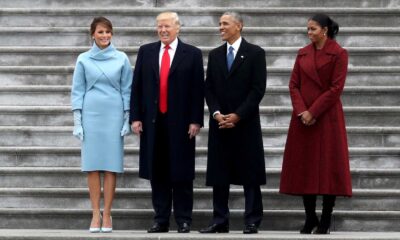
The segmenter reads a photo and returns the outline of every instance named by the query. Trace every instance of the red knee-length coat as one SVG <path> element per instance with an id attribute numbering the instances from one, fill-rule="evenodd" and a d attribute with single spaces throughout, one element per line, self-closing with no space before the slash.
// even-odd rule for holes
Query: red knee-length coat
<path id="1" fill-rule="evenodd" d="M 290 80 L 289 86 L 293 109 L 284 155 L 280 186 L 280 193 L 297 195 L 312 194 L 329 194 L 341 196 L 352 196 L 352 190 L 349 162 L 347 138 L 343 109 L 340 96 L 344 87 L 347 72 L 348 58 L 347 51 L 340 46 L 336 41 L 328 39 L 322 50 L 316 50 L 313 43 L 299 50 Z M 305 126 L 298 115 L 307 110 L 317 119 L 315 124 L 311 126 Z"/>

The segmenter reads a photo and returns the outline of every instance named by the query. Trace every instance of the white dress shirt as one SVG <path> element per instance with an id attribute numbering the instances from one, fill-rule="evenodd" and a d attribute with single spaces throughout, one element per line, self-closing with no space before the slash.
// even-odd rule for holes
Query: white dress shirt
<path id="1" fill-rule="evenodd" d="M 178 42 L 178 38 L 176 38 L 169 46 L 168 52 L 170 57 L 170 67 L 171 65 L 177 48 Z M 162 58 L 165 48 L 166 45 L 165 44 L 161 42 L 160 50 L 159 55 L 159 68 L 161 68 L 161 64 Z"/>
<path id="2" fill-rule="evenodd" d="M 240 36 L 232 45 L 228 43 L 227 41 L 227 55 L 229 52 L 229 48 L 232 46 L 233 48 L 233 50 L 234 60 L 235 58 L 239 48 L 242 41 L 242 37 Z"/>

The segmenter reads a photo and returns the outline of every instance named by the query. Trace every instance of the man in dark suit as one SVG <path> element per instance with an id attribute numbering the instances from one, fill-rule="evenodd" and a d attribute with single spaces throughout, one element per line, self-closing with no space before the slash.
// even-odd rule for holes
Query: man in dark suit
<path id="1" fill-rule="evenodd" d="M 206 99 L 210 113 L 208 147 L 208 156 L 206 185 L 213 187 L 213 218 L 209 226 L 199 231 L 203 233 L 229 232 L 229 214 L 228 201 L 230 184 L 243 185 L 245 198 L 244 228 L 243 233 L 257 233 L 263 214 L 263 209 L 260 185 L 266 184 L 264 153 L 259 112 L 259 104 L 265 93 L 266 81 L 266 63 L 264 50 L 258 46 L 248 43 L 241 35 L 243 24 L 241 16 L 234 12 L 227 12 L 221 16 L 219 24 L 221 37 L 227 43 L 209 52 L 208 65 L 205 85 Z"/>
<path id="2" fill-rule="evenodd" d="M 140 146 L 139 177 L 150 180 L 152 191 L 152 201 L 155 214 L 153 227 L 147 229 L 149 233 L 169 231 L 169 220 L 173 203 L 174 214 L 178 227 L 178 232 L 182 233 L 189 232 L 192 220 L 193 196 L 193 183 L 195 168 L 195 137 L 203 125 L 204 103 L 204 74 L 202 54 L 199 49 L 184 43 L 177 38 L 180 27 L 178 15 L 173 12 L 165 12 L 158 15 L 157 22 L 159 41 L 141 46 L 139 50 L 135 67 L 132 87 L 130 120 L 133 131 L 140 136 Z"/>

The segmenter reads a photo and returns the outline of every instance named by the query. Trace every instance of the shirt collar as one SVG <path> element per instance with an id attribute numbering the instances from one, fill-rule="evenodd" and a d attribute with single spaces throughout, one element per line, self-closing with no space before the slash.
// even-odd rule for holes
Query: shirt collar
<path id="1" fill-rule="evenodd" d="M 176 50 L 178 43 L 178 38 L 174 38 L 176 39 L 169 44 L 171 50 Z M 161 49 L 165 49 L 164 48 L 166 45 L 165 44 L 161 42 Z"/>
<path id="2" fill-rule="evenodd" d="M 231 45 L 227 42 L 227 52 L 229 52 L 229 47 L 232 46 L 233 47 L 235 52 L 237 52 L 239 48 L 242 41 L 242 37 L 241 36 Z"/>

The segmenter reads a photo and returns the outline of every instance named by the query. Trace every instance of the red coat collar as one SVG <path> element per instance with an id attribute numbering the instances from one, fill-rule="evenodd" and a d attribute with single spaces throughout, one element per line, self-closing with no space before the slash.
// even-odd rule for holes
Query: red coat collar
<path id="1" fill-rule="evenodd" d="M 320 79 L 318 75 L 315 63 L 315 48 L 313 42 L 305 47 L 299 50 L 298 54 L 299 56 L 303 56 L 300 65 L 304 72 L 319 85 L 322 86 L 322 84 Z M 327 39 L 327 40 L 323 48 L 325 55 L 318 59 L 318 61 L 323 63 L 320 65 L 324 65 L 328 63 L 332 60 L 332 55 L 337 55 L 340 51 L 342 49 L 341 47 L 335 40 Z"/>

